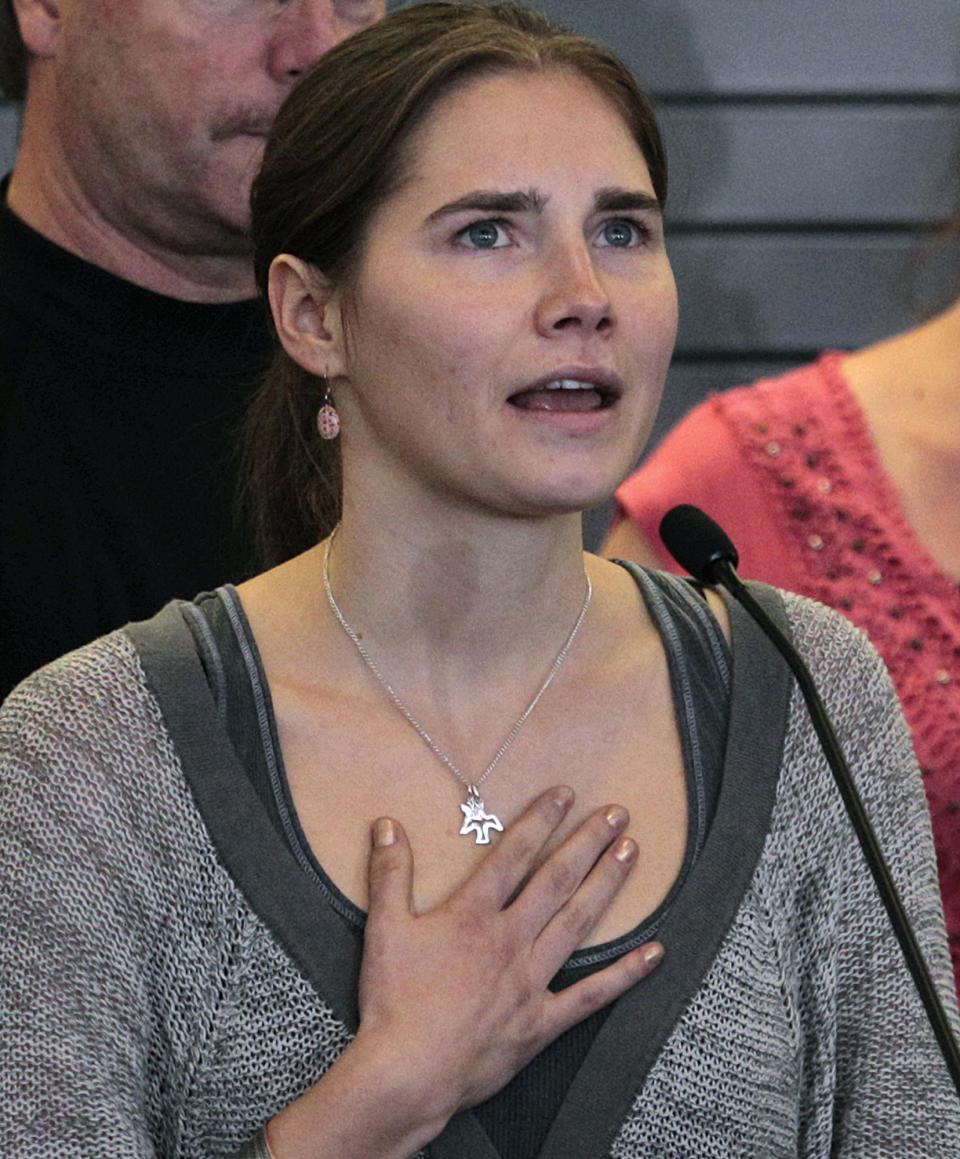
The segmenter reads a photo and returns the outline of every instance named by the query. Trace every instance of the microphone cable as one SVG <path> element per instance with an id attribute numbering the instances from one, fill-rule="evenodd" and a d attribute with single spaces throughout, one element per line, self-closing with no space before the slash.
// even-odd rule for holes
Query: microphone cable
<path id="1" fill-rule="evenodd" d="M 662 541 L 676 561 L 701 583 L 725 587 L 762 629 L 786 661 L 796 679 L 806 703 L 815 730 L 920 997 L 959 1097 L 960 1095 L 960 1052 L 942 1003 L 860 797 L 838 739 L 806 665 L 790 641 L 751 594 L 735 570 L 740 558 L 733 544 L 722 528 L 699 508 L 686 504 L 673 507 L 663 518 L 659 527 Z"/>

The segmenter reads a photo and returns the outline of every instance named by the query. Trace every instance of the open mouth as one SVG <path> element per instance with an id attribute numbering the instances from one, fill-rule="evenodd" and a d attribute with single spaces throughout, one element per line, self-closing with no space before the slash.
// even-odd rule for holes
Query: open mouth
<path id="1" fill-rule="evenodd" d="M 509 404 L 523 410 L 574 413 L 582 413 L 605 409 L 613 405 L 619 397 L 619 391 L 611 387 L 574 379 L 564 378 L 549 381 L 516 393 L 508 398 Z"/>

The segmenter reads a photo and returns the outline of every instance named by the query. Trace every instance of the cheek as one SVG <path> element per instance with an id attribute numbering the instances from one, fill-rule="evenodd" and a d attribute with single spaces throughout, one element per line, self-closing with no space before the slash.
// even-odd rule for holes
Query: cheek
<path id="1" fill-rule="evenodd" d="M 471 308 L 457 294 L 457 309 L 451 309 L 451 294 L 421 283 L 399 289 L 395 287 L 382 295 L 367 294 L 357 305 L 351 329 L 363 338 L 356 350 L 355 371 L 363 375 L 371 373 L 380 378 L 401 374 L 441 383 L 459 380 L 469 373 L 478 372 L 483 363 L 489 372 L 491 355 L 500 326 L 489 309 Z"/>
<path id="2" fill-rule="evenodd" d="M 135 77 L 140 87 L 145 116 L 149 116 L 155 134 L 188 151 L 200 141 L 206 146 L 208 136 L 230 125 L 238 111 L 256 100 L 251 92 L 246 67 L 251 48 L 235 36 L 224 35 L 224 28 L 212 29 L 204 22 L 191 21 L 188 27 L 182 27 L 172 19 L 141 34 L 141 51 L 132 58 L 138 61 Z"/>
<path id="3" fill-rule="evenodd" d="M 664 324 L 670 336 L 671 349 L 677 333 L 679 312 L 679 301 L 675 282 L 671 273 L 667 292 L 664 319 Z"/>
<path id="4" fill-rule="evenodd" d="M 657 287 L 650 287 L 651 291 L 638 306 L 635 321 L 640 347 L 646 351 L 647 356 L 662 361 L 668 361 L 672 355 L 678 325 L 678 302 L 676 288 L 672 275 L 668 272 L 659 281 Z"/>

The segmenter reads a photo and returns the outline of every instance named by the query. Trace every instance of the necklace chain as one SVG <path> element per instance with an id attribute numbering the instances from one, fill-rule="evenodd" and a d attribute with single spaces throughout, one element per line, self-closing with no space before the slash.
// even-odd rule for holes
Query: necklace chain
<path id="1" fill-rule="evenodd" d="M 592 586 L 589 576 L 585 574 L 586 584 L 585 598 L 573 627 L 556 656 L 546 678 L 528 705 L 512 727 L 491 761 L 477 779 L 471 781 L 443 750 L 413 715 L 396 691 L 384 676 L 343 614 L 334 597 L 329 578 L 329 558 L 331 545 L 337 529 L 333 531 L 325 546 L 322 577 L 327 599 L 335 617 L 358 651 L 362 659 L 403 716 L 432 751 L 466 788 L 471 798 L 479 798 L 479 788 L 498 764 L 554 679 L 565 660 L 584 620 L 592 598 Z"/>

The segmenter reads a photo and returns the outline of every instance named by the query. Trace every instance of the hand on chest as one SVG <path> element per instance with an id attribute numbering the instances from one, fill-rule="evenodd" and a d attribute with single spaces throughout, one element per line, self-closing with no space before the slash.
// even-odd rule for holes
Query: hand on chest
<path id="1" fill-rule="evenodd" d="M 401 716 L 386 705 L 342 703 L 338 712 L 323 714 L 337 723 L 332 727 L 304 717 L 278 715 L 284 760 L 294 805 L 312 853 L 334 885 L 365 910 L 370 823 L 383 815 L 399 820 L 409 836 L 415 859 L 414 902 L 420 912 L 439 903 L 475 869 L 490 847 L 475 840 L 483 833 L 495 844 L 499 833 L 479 816 L 463 835 L 469 792 Z M 625 831 L 640 847 L 639 864 L 591 936 L 590 942 L 606 941 L 629 931 L 661 902 L 682 865 L 687 835 L 687 792 L 678 737 L 671 713 L 654 704 L 669 688 L 639 698 L 626 695 L 585 707 L 575 688 L 555 698 L 548 710 L 527 726 L 481 788 L 486 813 L 497 816 L 505 827 L 543 790 L 562 783 L 574 789 L 577 803 L 547 851 L 575 828 L 589 812 L 615 803 L 627 809 L 632 819 Z M 483 753 L 461 765 L 466 775 L 479 775 L 493 753 Z"/>

